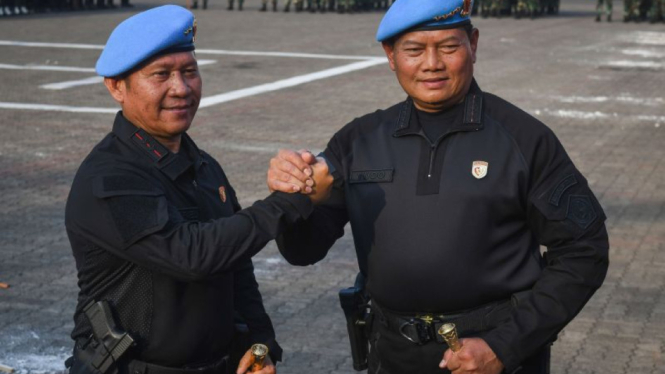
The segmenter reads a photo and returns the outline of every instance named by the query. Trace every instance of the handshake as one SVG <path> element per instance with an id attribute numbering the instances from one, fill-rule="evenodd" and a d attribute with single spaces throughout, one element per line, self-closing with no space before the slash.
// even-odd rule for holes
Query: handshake
<path id="1" fill-rule="evenodd" d="M 266 180 L 270 192 L 301 193 L 309 196 L 312 202 L 316 204 L 323 202 L 330 196 L 333 181 L 333 177 L 330 173 L 327 163 L 322 157 L 315 157 L 312 153 L 307 150 L 294 151 L 281 149 L 271 160 Z"/>

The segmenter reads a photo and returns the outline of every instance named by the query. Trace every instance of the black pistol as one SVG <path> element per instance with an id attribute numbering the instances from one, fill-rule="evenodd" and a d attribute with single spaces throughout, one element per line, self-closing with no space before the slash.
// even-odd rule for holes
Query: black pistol
<path id="1" fill-rule="evenodd" d="M 70 370 L 70 374 L 105 374 L 113 372 L 117 372 L 117 367 L 113 366 L 126 352 L 134 344 L 134 340 L 128 333 L 121 330 L 117 327 L 113 319 L 110 307 L 106 301 L 101 301 L 97 302 L 92 302 L 84 308 L 84 312 L 92 327 L 92 337 L 89 342 L 84 348 L 75 352 L 73 367 Z"/>
<path id="2" fill-rule="evenodd" d="M 364 370 L 368 368 L 367 358 L 369 345 L 366 326 L 368 313 L 368 299 L 365 294 L 364 289 L 359 283 L 365 283 L 357 280 L 355 286 L 340 290 L 339 295 L 341 306 L 344 311 L 347 323 L 347 329 L 349 336 L 354 370 L 359 371 Z M 361 278 L 360 273 L 358 278 Z"/>

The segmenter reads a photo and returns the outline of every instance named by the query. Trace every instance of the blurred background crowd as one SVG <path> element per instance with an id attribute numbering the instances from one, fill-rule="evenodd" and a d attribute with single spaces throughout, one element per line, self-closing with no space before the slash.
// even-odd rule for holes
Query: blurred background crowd
<path id="1" fill-rule="evenodd" d="M 0 0 L 0 16 L 11 16 L 36 13 L 71 11 L 99 9 L 110 9 L 118 7 L 132 7 L 128 0 L 119 0 L 119 4 L 113 0 Z"/>

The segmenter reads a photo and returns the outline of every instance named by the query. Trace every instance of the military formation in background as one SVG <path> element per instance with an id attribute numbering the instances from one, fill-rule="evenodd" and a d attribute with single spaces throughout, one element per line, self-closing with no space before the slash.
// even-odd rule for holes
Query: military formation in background
<path id="1" fill-rule="evenodd" d="M 474 13 L 480 13 L 481 17 L 485 18 L 490 16 L 499 18 L 505 16 L 512 16 L 515 18 L 534 18 L 545 15 L 555 15 L 559 13 L 560 0 L 476 0 L 474 3 Z"/>
<path id="2" fill-rule="evenodd" d="M 651 23 L 664 22 L 665 20 L 665 0 L 624 0 L 624 13 L 623 22 L 640 22 L 647 21 Z M 601 20 L 597 18 L 597 22 Z M 605 0 L 610 1 L 612 0 Z"/>
<path id="3" fill-rule="evenodd" d="M 349 13 L 379 10 L 385 10 L 391 5 L 394 0 L 284 0 L 283 12 L 290 12 L 292 4 L 295 12 L 307 11 L 312 13 L 319 12 L 324 13 L 328 12 Z M 274 12 L 278 11 L 278 0 L 262 0 L 262 6 L 259 10 L 264 12 L 270 9 Z M 235 10 L 235 0 L 228 0 L 228 5 L 227 10 Z M 237 10 L 243 10 L 243 6 L 244 0 L 238 0 Z"/>
<path id="4" fill-rule="evenodd" d="M 65 11 L 106 9 L 119 7 L 132 7 L 128 0 L 118 0 L 117 6 L 114 0 L 0 0 L 0 16 L 11 16 L 27 14 Z M 547 15 L 555 15 L 559 13 L 560 0 L 475 0 L 473 6 L 473 15 L 477 14 L 484 18 L 489 17 L 495 17 L 534 18 Z M 307 11 L 313 13 L 317 12 L 324 13 L 329 12 L 348 13 L 385 10 L 396 0 L 283 0 L 281 11 L 288 12 L 292 10 L 296 12 Z M 623 22 L 646 22 L 655 23 L 665 21 L 665 0 L 624 0 L 624 11 Z M 612 22 L 613 0 L 597 0 L 596 11 L 596 23 L 604 20 Z M 280 10 L 278 0 L 261 0 L 262 4 L 259 10 L 263 12 L 271 10 L 275 12 Z M 228 0 L 227 10 L 243 10 L 244 0 Z M 185 8 L 198 9 L 199 4 L 198 0 L 186 0 Z M 201 9 L 207 9 L 208 0 L 202 0 Z"/>
<path id="5" fill-rule="evenodd" d="M 36 13 L 42 13 L 68 11 L 108 9 L 119 7 L 132 7 L 128 0 L 120 0 L 119 3 L 114 3 L 114 0 L 0 0 L 0 16 L 11 16 Z"/>

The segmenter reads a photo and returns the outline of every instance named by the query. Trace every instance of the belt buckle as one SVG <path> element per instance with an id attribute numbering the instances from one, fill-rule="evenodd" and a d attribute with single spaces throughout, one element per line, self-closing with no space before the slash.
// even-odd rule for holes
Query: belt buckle
<path id="1" fill-rule="evenodd" d="M 435 319 L 433 315 L 429 314 L 419 315 L 406 321 L 400 325 L 399 331 L 402 336 L 413 343 L 421 345 L 430 341 L 436 336 L 433 326 Z M 405 328 L 410 326 L 413 326 L 415 330 L 417 340 L 410 336 L 405 332 Z"/>

